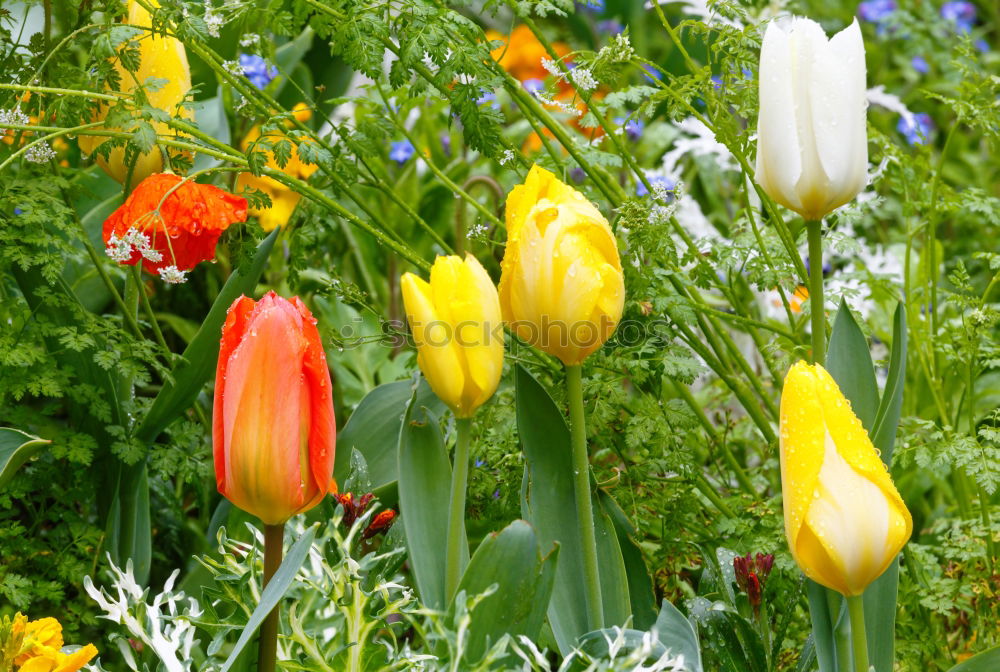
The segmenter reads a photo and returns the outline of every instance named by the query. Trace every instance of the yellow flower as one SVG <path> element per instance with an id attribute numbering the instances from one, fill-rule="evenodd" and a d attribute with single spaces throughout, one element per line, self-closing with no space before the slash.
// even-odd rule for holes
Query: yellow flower
<path id="1" fill-rule="evenodd" d="M 780 453 L 786 534 L 793 557 L 809 578 L 846 596 L 860 595 L 893 561 L 911 535 L 912 519 L 866 431 L 829 373 L 821 366 L 798 362 L 786 376 L 780 410 Z"/>
<path id="2" fill-rule="evenodd" d="M 287 223 L 301 198 L 300 194 L 274 179 L 266 176 L 255 176 L 250 172 L 240 174 L 237 180 L 237 191 L 250 187 L 268 194 L 273 204 L 268 208 L 250 208 L 249 213 L 257 218 L 262 228 L 267 232 Z M 279 170 L 290 176 L 306 181 L 318 168 L 318 166 L 304 163 L 299 158 L 295 141 L 278 132 L 269 132 L 263 137 L 274 143 L 286 138 L 292 145 L 291 155 L 284 167 L 279 166 L 275 159 L 272 151 L 267 151 L 267 166 L 275 170 Z M 244 139 L 241 147 L 245 153 L 253 144 L 261 139 L 261 126 L 254 126 Z M 297 103 L 293 109 L 294 116 L 300 121 L 306 121 L 311 118 L 311 110 L 303 103 Z"/>
<path id="3" fill-rule="evenodd" d="M 78 672 L 99 653 L 94 644 L 88 644 L 69 654 L 65 654 L 55 649 L 49 648 L 39 655 L 31 657 L 19 668 L 19 672 Z"/>
<path id="4" fill-rule="evenodd" d="M 175 38 L 155 34 L 147 30 L 143 31 L 133 39 L 138 45 L 140 64 L 135 74 L 130 72 L 118 61 L 115 65 L 120 81 L 119 85 L 121 93 L 131 93 L 140 85 L 145 86 L 149 77 L 161 80 L 162 87 L 155 91 L 147 87 L 146 92 L 150 105 L 171 115 L 186 118 L 192 118 L 192 110 L 179 106 L 192 87 L 189 65 L 183 44 Z M 135 186 L 151 174 L 162 172 L 164 159 L 158 146 L 136 158 L 130 182 Z M 125 147 L 114 147 L 106 160 L 98 154 L 97 162 L 110 177 L 124 184 L 128 176 L 128 164 L 125 159 Z M 151 25 L 151 15 L 134 0 L 128 0 L 127 24 L 148 29 Z M 91 155 L 107 138 L 99 136 L 79 136 L 80 150 Z M 169 127 L 160 121 L 151 123 L 158 135 L 169 134 Z M 102 120 L 107 116 L 108 108 L 103 106 L 94 120 Z M 149 0 L 153 7 L 159 6 L 156 0 Z"/>
<path id="5" fill-rule="evenodd" d="M 471 417 L 477 408 L 487 401 L 496 390 L 502 371 L 504 348 L 501 311 L 496 289 L 486 271 L 472 255 L 467 254 L 464 261 L 457 256 L 438 257 L 431 270 L 430 283 L 409 272 L 402 275 L 401 286 L 407 316 L 417 348 L 419 366 L 434 392 L 461 418 Z"/>
<path id="6" fill-rule="evenodd" d="M 29 622 L 21 614 L 17 614 L 11 624 L 11 643 L 16 646 L 16 655 L 13 661 L 19 672 L 76 672 L 96 656 L 98 651 L 92 644 L 88 644 L 69 654 L 62 653 L 63 642 L 62 625 L 54 618 L 48 617 Z M 0 656 L 0 662 L 4 662 L 4 656 Z M 4 649 L 10 648 L 5 644 Z"/>
<path id="7" fill-rule="evenodd" d="M 504 318 L 523 340 L 559 358 L 566 365 L 578 365 L 610 337 L 621 317 L 624 299 L 624 282 L 616 240 L 606 219 L 581 193 L 558 180 L 554 175 L 536 165 L 532 167 L 524 184 L 516 186 L 508 195 L 506 207 L 507 244 L 502 266 L 499 294 Z"/>

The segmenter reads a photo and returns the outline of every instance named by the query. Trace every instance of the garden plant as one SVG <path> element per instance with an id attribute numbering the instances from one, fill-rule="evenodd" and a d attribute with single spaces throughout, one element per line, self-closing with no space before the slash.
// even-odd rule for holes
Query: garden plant
<path id="1" fill-rule="evenodd" d="M 994 0 L 120 0 L 0 0 L 0 672 L 365 672 L 369 671 L 1000 672 L 1000 5 Z"/>

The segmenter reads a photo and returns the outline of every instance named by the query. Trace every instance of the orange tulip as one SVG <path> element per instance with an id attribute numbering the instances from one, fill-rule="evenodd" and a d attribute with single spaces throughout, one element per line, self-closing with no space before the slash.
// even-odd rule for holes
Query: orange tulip
<path id="1" fill-rule="evenodd" d="M 327 493 L 334 466 L 336 430 L 329 371 L 314 317 L 297 297 L 286 299 L 269 291 L 259 302 L 242 296 L 230 308 L 222 332 L 214 400 L 213 437 L 217 486 L 221 494 L 238 507 L 259 517 L 266 525 L 276 525 L 317 505 Z"/>

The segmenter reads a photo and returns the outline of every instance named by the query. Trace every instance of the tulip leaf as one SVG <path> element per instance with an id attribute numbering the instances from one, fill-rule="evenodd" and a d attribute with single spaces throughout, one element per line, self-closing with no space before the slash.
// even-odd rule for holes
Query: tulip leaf
<path id="1" fill-rule="evenodd" d="M 527 520 L 533 524 L 543 548 L 558 542 L 561 550 L 548 616 L 559 650 L 567 656 L 578 638 L 588 632 L 582 548 L 575 506 L 570 434 L 563 415 L 547 392 L 527 370 L 519 366 L 516 370 L 516 411 L 519 436 L 526 458 L 526 487 L 522 492 L 522 510 Z M 596 496 L 593 501 L 599 566 L 606 625 L 624 625 L 630 615 L 629 583 L 615 529 Z"/>
<path id="2" fill-rule="evenodd" d="M 262 592 L 260 601 L 252 613 L 247 623 L 221 669 L 221 672 L 229 672 L 236 660 L 270 612 L 276 607 L 291 585 L 296 574 L 308 556 L 318 525 L 313 525 L 293 544 L 277 570 Z"/>
<path id="3" fill-rule="evenodd" d="M 844 395 L 850 402 L 854 413 L 858 416 L 866 430 L 871 432 L 874 425 L 876 412 L 879 406 L 878 390 L 869 347 L 866 338 L 856 322 L 846 302 L 842 300 L 835 318 L 827 353 L 826 369 L 837 382 Z"/>
<path id="4" fill-rule="evenodd" d="M 642 630 L 647 630 L 656 622 L 657 616 L 655 592 L 652 577 L 645 562 L 641 549 L 635 540 L 637 532 L 628 517 L 611 495 L 602 490 L 598 491 L 601 506 L 613 524 L 624 563 L 628 585 L 633 627 Z"/>
<path id="5" fill-rule="evenodd" d="M 4 489 L 13 479 L 18 469 L 28 460 L 42 450 L 44 446 L 49 445 L 51 441 L 34 436 L 13 428 L 0 427 L 0 490 Z"/>
<path id="6" fill-rule="evenodd" d="M 652 629 L 661 643 L 675 655 L 680 655 L 684 657 L 685 667 L 690 672 L 701 672 L 702 664 L 698 636 L 688 619 L 671 603 L 667 600 L 663 600 L 660 611 Z"/>
<path id="7" fill-rule="evenodd" d="M 172 369 L 170 376 L 155 398 L 136 434 L 139 439 L 147 444 L 152 443 L 160 433 L 192 404 L 204 385 L 214 374 L 219 351 L 221 330 L 230 306 L 239 296 L 253 293 L 263 268 L 276 239 L 279 229 L 275 230 L 260 243 L 250 263 L 246 266 L 234 270 L 220 291 L 197 333 L 183 353 L 182 359 Z"/>
<path id="8" fill-rule="evenodd" d="M 951 668 L 948 672 L 995 672 L 1000 669 L 1000 647 L 996 647 L 980 653 L 966 660 Z"/>
<path id="9" fill-rule="evenodd" d="M 406 410 L 398 438 L 398 488 L 401 516 L 410 562 L 421 599 L 430 608 L 443 610 L 446 606 L 445 573 L 445 552 L 447 547 L 450 485 L 452 470 L 437 417 L 427 407 L 418 406 L 416 390 Z M 469 553 L 466 537 L 463 530 L 460 568 L 464 569 L 468 562 Z"/>
<path id="10" fill-rule="evenodd" d="M 116 460 L 111 468 L 114 481 L 105 529 L 107 537 L 106 546 L 113 562 L 121 567 L 131 559 L 135 579 L 141 585 L 146 585 L 151 567 L 152 549 L 151 531 L 152 527 L 147 466 L 145 460 L 130 466 Z"/>
<path id="11" fill-rule="evenodd" d="M 613 647 L 617 648 L 616 658 L 623 658 L 625 653 L 648 647 L 648 635 L 653 634 L 655 644 L 648 648 L 648 654 L 643 663 L 652 664 L 666 656 L 668 660 L 683 661 L 682 666 L 669 668 L 689 672 L 703 672 L 701 653 L 697 633 L 689 620 L 669 601 L 664 600 L 658 617 L 648 630 L 607 628 L 590 632 L 580 638 L 579 648 L 590 656 L 599 657 L 608 657 Z"/>
<path id="12" fill-rule="evenodd" d="M 557 565 L 558 547 L 552 547 L 544 558 L 535 531 L 526 521 L 518 520 L 511 523 L 501 531 L 487 536 L 473 555 L 459 585 L 459 595 L 463 593 L 468 597 L 482 594 L 493 586 L 493 592 L 481 600 L 476 607 L 469 627 L 468 642 L 465 653 L 467 663 L 474 664 L 506 633 L 512 636 L 525 635 L 533 641 L 537 641 L 551 593 Z"/>
<path id="13" fill-rule="evenodd" d="M 369 479 L 374 490 L 379 490 L 395 482 L 398 477 L 398 463 L 397 456 L 402 419 L 413 392 L 412 380 L 402 380 L 377 386 L 362 399 L 337 437 L 337 447 L 334 474 L 337 483 L 344 484 L 350 475 L 351 467 L 350 460 L 353 450 L 359 451 L 367 463 Z M 416 392 L 416 407 L 426 407 L 439 416 L 444 412 L 445 408 L 421 376 Z"/>
<path id="14" fill-rule="evenodd" d="M 894 315 L 892 349 L 887 379 L 871 434 L 873 442 L 879 451 L 884 463 L 890 467 L 894 446 L 894 441 L 901 413 L 905 377 L 907 345 L 907 317 L 904 303 L 900 301 Z"/>

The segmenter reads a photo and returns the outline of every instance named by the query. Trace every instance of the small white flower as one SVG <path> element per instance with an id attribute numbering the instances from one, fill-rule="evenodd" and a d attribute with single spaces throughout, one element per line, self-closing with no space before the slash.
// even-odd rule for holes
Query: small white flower
<path id="1" fill-rule="evenodd" d="M 176 265 L 171 265 L 160 268 L 159 271 L 160 278 L 166 283 L 171 284 L 180 284 L 186 282 L 186 272 L 177 269 Z"/>
<path id="2" fill-rule="evenodd" d="M 17 125 L 28 125 L 30 122 L 30 118 L 18 108 L 14 108 L 10 110 L 0 110 L 0 124 Z"/>
<path id="3" fill-rule="evenodd" d="M 624 33 L 619 33 L 613 37 L 610 43 L 601 49 L 599 53 L 599 57 L 608 58 L 614 62 L 628 62 L 634 57 L 636 52 L 630 42 L 629 36 Z"/>
<path id="4" fill-rule="evenodd" d="M 598 83 L 589 69 L 578 67 L 570 72 L 571 79 L 578 88 L 585 91 L 590 91 L 597 88 Z"/>
<path id="5" fill-rule="evenodd" d="M 243 68 L 237 60 L 227 60 L 223 62 L 223 68 L 232 75 L 236 77 L 240 77 L 244 75 Z"/>
<path id="6" fill-rule="evenodd" d="M 503 153 L 502 157 L 499 160 L 500 165 L 505 165 L 510 162 L 514 162 L 514 152 L 510 149 L 506 149 Z"/>
<path id="7" fill-rule="evenodd" d="M 107 256 L 117 263 L 123 263 L 131 259 L 133 252 L 131 244 L 127 240 L 119 238 L 113 233 L 108 240 L 106 251 Z"/>
<path id="8" fill-rule="evenodd" d="M 134 227 L 130 227 L 123 238 L 126 242 L 140 252 L 150 247 L 151 242 L 149 236 Z"/>
<path id="9" fill-rule="evenodd" d="M 559 77 L 563 76 L 556 62 L 549 58 L 543 57 L 541 60 L 541 64 L 544 69 L 552 75 Z"/>
<path id="10" fill-rule="evenodd" d="M 480 223 L 478 223 L 473 225 L 467 233 L 467 238 L 471 239 L 475 239 L 483 236 L 487 233 L 488 229 L 487 225 Z"/>
<path id="11" fill-rule="evenodd" d="M 163 258 L 163 254 L 154 248 L 150 247 L 146 247 L 139 250 L 143 258 L 153 263 L 159 263 Z"/>
<path id="12" fill-rule="evenodd" d="M 220 38 L 220 28 L 224 25 L 225 21 L 224 17 L 212 6 L 210 2 L 206 1 L 204 5 L 205 9 L 203 18 L 206 24 L 209 34 L 213 37 Z"/>
<path id="13" fill-rule="evenodd" d="M 243 47 L 250 47 L 255 45 L 259 43 L 260 39 L 260 35 L 255 33 L 249 33 L 240 38 L 240 45 Z"/>
<path id="14" fill-rule="evenodd" d="M 27 161 L 34 163 L 41 164 L 47 163 L 56 157 L 56 152 L 45 142 L 39 142 L 29 146 L 25 152 L 24 157 Z"/>

